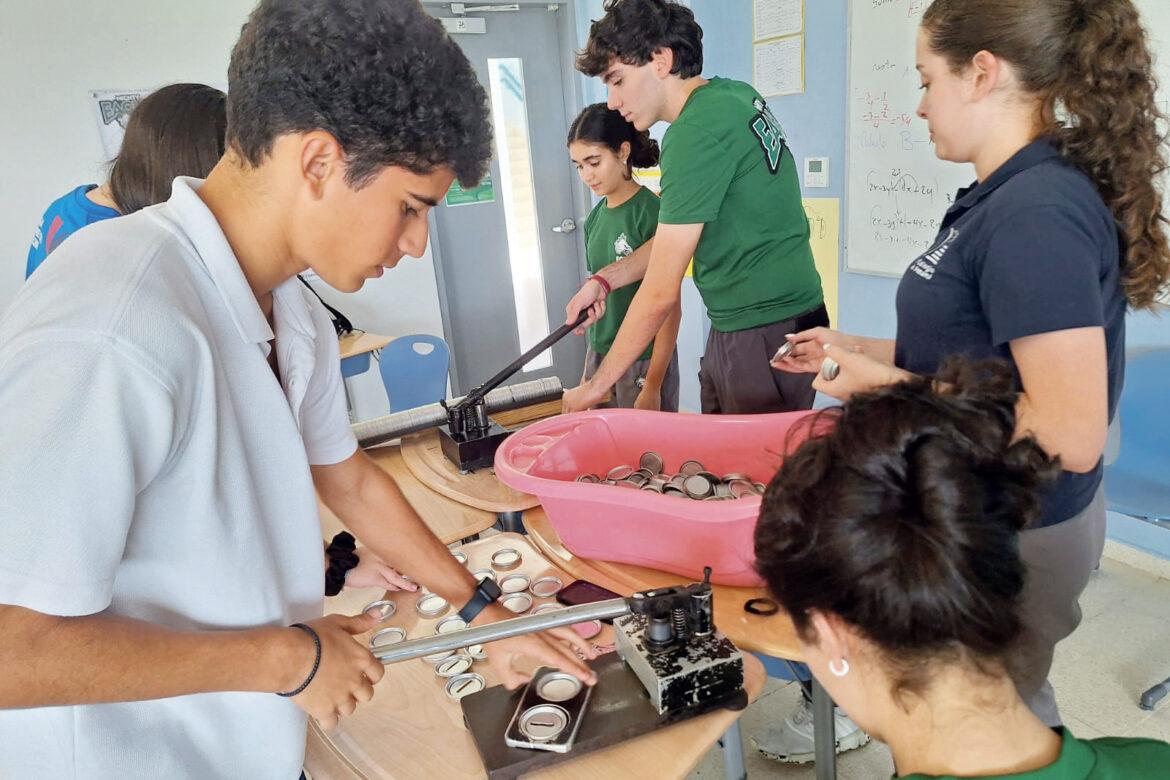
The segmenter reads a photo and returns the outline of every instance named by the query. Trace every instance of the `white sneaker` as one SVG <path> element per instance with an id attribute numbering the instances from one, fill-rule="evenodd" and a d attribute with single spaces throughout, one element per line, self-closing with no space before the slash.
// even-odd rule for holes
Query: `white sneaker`
<path id="1" fill-rule="evenodd" d="M 815 760 L 813 713 L 809 702 L 801 695 L 798 707 L 782 721 L 774 722 L 750 739 L 758 752 L 768 759 L 790 763 L 807 763 Z M 839 709 L 835 708 L 835 751 L 839 753 L 862 746 L 870 740 L 870 736 Z"/>

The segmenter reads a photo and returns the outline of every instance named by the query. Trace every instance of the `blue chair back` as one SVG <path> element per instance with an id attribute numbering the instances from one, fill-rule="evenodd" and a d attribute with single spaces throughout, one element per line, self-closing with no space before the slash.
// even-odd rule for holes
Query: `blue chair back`
<path id="1" fill-rule="evenodd" d="M 1159 349 L 1133 356 L 1127 363 L 1124 388 L 1119 403 L 1121 430 L 1121 448 L 1117 460 L 1105 469 L 1106 496 L 1108 508 L 1126 514 L 1157 519 L 1170 518 L 1170 348 Z"/>
<path id="2" fill-rule="evenodd" d="M 450 355 L 449 348 L 442 338 L 425 334 L 416 334 L 396 338 L 381 350 L 379 368 L 389 401 L 391 413 L 437 402 L 446 397 Z"/>

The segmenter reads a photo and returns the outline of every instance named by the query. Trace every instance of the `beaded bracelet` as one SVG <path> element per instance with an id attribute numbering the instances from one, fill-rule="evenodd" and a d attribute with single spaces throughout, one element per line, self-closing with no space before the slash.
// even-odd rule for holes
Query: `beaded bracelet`
<path id="1" fill-rule="evenodd" d="M 283 697 L 292 697 L 298 695 L 307 688 L 314 678 L 320 664 L 322 651 L 320 640 L 315 630 L 303 623 L 290 624 L 290 627 L 301 629 L 310 635 L 314 642 L 316 650 L 315 660 L 311 671 L 306 679 L 298 688 L 293 691 L 285 693 L 278 692 L 277 695 Z"/>

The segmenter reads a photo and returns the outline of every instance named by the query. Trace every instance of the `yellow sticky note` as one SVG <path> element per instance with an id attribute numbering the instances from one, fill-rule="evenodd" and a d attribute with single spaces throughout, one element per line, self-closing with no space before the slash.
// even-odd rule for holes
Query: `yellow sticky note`
<path id="1" fill-rule="evenodd" d="M 814 257 L 816 267 L 821 279 L 825 304 L 829 314 L 831 328 L 837 328 L 838 296 L 839 198 L 803 198 L 803 204 L 810 227 L 810 244 Z"/>

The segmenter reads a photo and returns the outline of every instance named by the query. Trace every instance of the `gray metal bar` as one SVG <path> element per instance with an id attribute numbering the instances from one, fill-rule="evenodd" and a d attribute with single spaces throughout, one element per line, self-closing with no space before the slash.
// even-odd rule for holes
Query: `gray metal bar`
<path id="1" fill-rule="evenodd" d="M 439 404 L 435 403 L 356 423 L 351 426 L 360 444 L 364 447 L 443 425 L 447 423 L 447 412 Z M 497 413 L 551 400 L 561 397 L 564 391 L 558 377 L 547 377 L 494 389 L 484 397 L 484 403 L 488 413 Z M 450 401 L 451 405 L 463 401 L 461 397 Z"/>
<path id="2" fill-rule="evenodd" d="M 722 750 L 725 780 L 746 780 L 747 776 L 744 754 L 744 747 L 740 722 L 738 717 L 719 740 L 719 744 Z"/>
<path id="3" fill-rule="evenodd" d="M 626 598 L 618 598 L 513 618 L 489 624 L 436 635 L 432 637 L 401 642 L 371 649 L 375 658 L 385 664 L 401 661 L 443 651 L 456 649 L 585 621 L 618 617 L 630 613 Z"/>
<path id="4" fill-rule="evenodd" d="M 817 780 L 836 780 L 836 745 L 834 703 L 828 693 L 814 677 L 812 683 L 812 705 L 814 732 L 814 750 Z"/>

